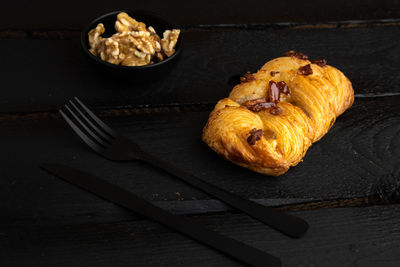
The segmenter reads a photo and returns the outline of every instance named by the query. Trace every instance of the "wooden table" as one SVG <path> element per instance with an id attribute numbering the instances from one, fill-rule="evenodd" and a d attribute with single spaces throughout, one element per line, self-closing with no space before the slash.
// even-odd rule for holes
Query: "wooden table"
<path id="1" fill-rule="evenodd" d="M 276 1 L 268 3 L 233 1 L 229 3 L 206 0 L 190 5 L 185 2 L 147 1 L 140 3 L 129 1 L 69 1 L 63 4 L 53 1 L 16 1 L 9 2 L 0 11 L 1 90 L 0 107 L 1 176 L 0 183 L 0 266 L 238 266 L 237 262 L 209 248 L 122 208 L 102 200 L 39 170 L 38 163 L 48 161 L 61 162 L 90 171 L 126 188 L 170 212 L 191 218 L 217 231 L 280 257 L 286 266 L 400 266 L 400 254 L 400 4 L 395 1 L 306 1 Z M 339 118 L 329 133 L 310 148 L 303 162 L 280 178 L 266 177 L 243 169 L 221 159 L 201 141 L 201 131 L 215 102 L 227 95 L 242 73 L 256 70 L 265 62 L 292 49 L 301 51 L 315 58 L 324 58 L 344 72 L 353 83 L 356 95 L 353 107 Z M 99 75 L 91 66 L 80 49 L 79 31 L 86 22 L 103 13 L 121 8 L 153 10 L 183 29 L 184 49 L 181 59 L 167 78 L 144 85 L 140 85 Z M 211 183 L 268 206 L 273 206 L 306 219 L 311 226 L 305 237 L 297 240 L 286 237 L 160 171 L 138 162 L 128 163 L 109 162 L 92 153 L 72 132 L 58 116 L 57 109 L 73 96 L 77 96 L 92 107 L 110 125 L 138 142 L 145 150 L 172 162 Z"/>

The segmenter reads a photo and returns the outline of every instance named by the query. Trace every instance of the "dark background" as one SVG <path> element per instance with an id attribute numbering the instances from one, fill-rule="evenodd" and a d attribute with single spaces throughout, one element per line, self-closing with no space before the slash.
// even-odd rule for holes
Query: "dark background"
<path id="1" fill-rule="evenodd" d="M 243 1 L 217 1 L 213 0 L 193 1 L 130 1 L 124 0 L 116 1 L 86 1 L 70 0 L 65 2 L 43 1 L 7 1 L 0 12 L 0 24 L 2 29 L 57 29 L 55 30 L 66 29 L 80 30 L 84 23 L 109 11 L 124 9 L 138 9 L 152 11 L 162 15 L 171 22 L 182 27 L 222 24 L 263 24 L 280 23 L 284 24 L 313 23 L 343 21 L 371 20 L 394 19 L 398 18 L 400 14 L 400 1 L 386 0 L 377 1 L 367 0 L 347 1 L 343 0 L 329 1 L 320 1 L 316 0 L 304 1 L 289 0 L 283 1 L 257 1 L 253 0 Z"/>
<path id="2" fill-rule="evenodd" d="M 398 266 L 400 261 L 399 193 L 400 175 L 400 57 L 400 1 L 208 1 L 45 1 L 15 1 L 3 2 L 0 11 L 1 90 L 0 105 L 0 146 L 1 150 L 0 185 L 0 266 L 236 266 L 240 264 L 209 248 L 65 183 L 39 170 L 36 164 L 46 161 L 61 162 L 90 171 L 120 185 L 170 211 L 203 223 L 210 228 L 280 257 L 286 266 Z M 352 82 L 355 90 L 355 105 L 339 118 L 328 134 L 310 148 L 303 162 L 279 178 L 265 177 L 223 161 L 200 141 L 201 131 L 214 104 L 227 95 L 243 73 L 256 70 L 267 61 L 292 49 L 301 51 L 313 58 L 326 58 L 328 63 L 342 70 Z M 184 49 L 181 59 L 168 76 L 158 81 L 139 85 L 133 82 L 100 75 L 91 65 L 81 50 L 79 41 L 80 29 L 97 16 L 117 9 L 137 9 L 153 11 L 183 30 Z M 201 178 L 246 198 L 293 213 L 309 221 L 310 229 L 303 239 L 293 240 L 278 233 L 164 173 L 139 162 L 125 163 L 109 162 L 95 155 L 75 137 L 58 115 L 57 110 L 72 96 L 77 96 L 91 107 L 114 128 L 137 141 L 144 149 L 189 171 Z"/>

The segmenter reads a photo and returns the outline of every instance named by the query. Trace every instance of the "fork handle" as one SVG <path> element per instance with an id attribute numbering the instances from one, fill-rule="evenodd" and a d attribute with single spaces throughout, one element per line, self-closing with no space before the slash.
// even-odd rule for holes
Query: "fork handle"
<path id="1" fill-rule="evenodd" d="M 240 197 L 230 192 L 215 186 L 205 181 L 198 178 L 182 169 L 179 168 L 159 158 L 146 153 L 143 153 L 140 159 L 152 165 L 160 168 L 187 183 L 205 192 L 239 210 L 283 233 L 294 238 L 298 238 L 304 235 L 308 228 L 308 223 L 300 218 L 257 203 Z"/>

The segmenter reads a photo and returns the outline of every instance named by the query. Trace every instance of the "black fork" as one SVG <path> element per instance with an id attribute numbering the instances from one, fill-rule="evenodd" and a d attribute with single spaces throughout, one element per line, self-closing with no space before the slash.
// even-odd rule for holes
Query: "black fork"
<path id="1" fill-rule="evenodd" d="M 230 192 L 215 186 L 200 179 L 182 169 L 145 152 L 133 141 L 119 134 L 108 126 L 87 108 L 76 96 L 74 100 L 70 100 L 65 106 L 65 113 L 62 109 L 59 112 L 69 125 L 81 139 L 95 151 L 102 156 L 110 160 L 117 161 L 123 161 L 140 160 L 162 169 L 168 173 L 173 175 L 183 181 L 205 192 L 258 220 L 291 237 L 298 238 L 305 234 L 308 228 L 307 222 L 300 218 L 257 203 L 240 197 Z"/>

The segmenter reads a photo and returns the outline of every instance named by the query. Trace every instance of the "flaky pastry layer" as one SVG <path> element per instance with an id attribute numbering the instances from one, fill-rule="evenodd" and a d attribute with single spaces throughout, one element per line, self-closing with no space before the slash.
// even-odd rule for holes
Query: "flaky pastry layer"
<path id="1" fill-rule="evenodd" d="M 275 58 L 268 62 L 256 73 L 252 74 L 252 79 L 235 86 L 228 97 L 219 101 L 211 113 L 208 121 L 203 130 L 202 139 L 210 148 L 229 161 L 257 172 L 264 174 L 277 176 L 287 172 L 290 166 L 295 166 L 301 161 L 309 147 L 325 135 L 333 124 L 338 116 L 351 106 L 354 100 L 354 94 L 351 82 L 345 76 L 341 71 L 329 65 L 321 66 L 293 56 Z M 262 98 L 268 98 L 268 90 L 270 81 L 285 82 L 289 88 L 290 94 L 282 96 L 276 106 L 281 109 L 281 114 L 275 116 L 267 109 L 256 112 L 250 110 L 243 104 L 247 101 Z M 262 129 L 262 136 L 253 144 L 249 144 L 249 134 L 254 129 Z M 299 72 L 300 68 L 309 64 L 312 70 L 312 74 L 304 75 Z"/>

